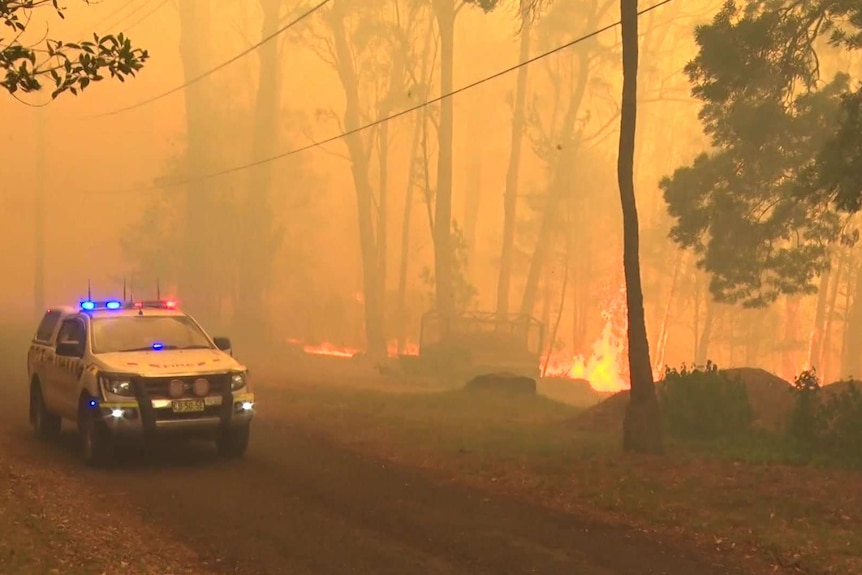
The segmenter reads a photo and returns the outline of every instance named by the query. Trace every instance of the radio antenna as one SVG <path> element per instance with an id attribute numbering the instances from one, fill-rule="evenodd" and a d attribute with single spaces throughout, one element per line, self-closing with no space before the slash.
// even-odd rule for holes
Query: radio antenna
<path id="1" fill-rule="evenodd" d="M 158 277 L 156 283 L 157 293 L 157 297 L 156 299 L 160 301 L 161 300 L 160 291 L 160 283 Z"/>
<path id="2" fill-rule="evenodd" d="M 128 301 L 127 296 L 127 282 L 125 276 L 123 279 L 123 301 L 126 302 Z"/>
<path id="3" fill-rule="evenodd" d="M 87 284 L 88 286 L 88 290 L 87 295 L 88 293 L 88 301 L 92 301 L 91 288 L 91 283 L 89 279 L 88 280 Z"/>

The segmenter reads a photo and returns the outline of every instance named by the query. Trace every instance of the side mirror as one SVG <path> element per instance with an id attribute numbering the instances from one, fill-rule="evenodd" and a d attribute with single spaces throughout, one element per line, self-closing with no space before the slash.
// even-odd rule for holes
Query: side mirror
<path id="1" fill-rule="evenodd" d="M 58 356 L 79 358 L 83 357 L 81 346 L 80 342 L 69 341 L 67 342 L 61 342 L 57 344 L 56 353 Z"/>
<path id="2" fill-rule="evenodd" d="M 223 351 L 232 355 L 232 347 L 230 339 L 226 337 L 214 337 L 213 340 L 216 346 L 219 350 Z"/>

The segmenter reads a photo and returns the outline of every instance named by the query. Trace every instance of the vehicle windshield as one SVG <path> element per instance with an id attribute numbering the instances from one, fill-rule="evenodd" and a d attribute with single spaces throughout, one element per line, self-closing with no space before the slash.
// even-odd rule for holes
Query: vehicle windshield
<path id="1" fill-rule="evenodd" d="M 166 349 L 212 349 L 213 347 L 204 333 L 191 319 L 185 316 L 135 316 L 93 318 L 92 323 L 92 349 L 95 354 Z"/>

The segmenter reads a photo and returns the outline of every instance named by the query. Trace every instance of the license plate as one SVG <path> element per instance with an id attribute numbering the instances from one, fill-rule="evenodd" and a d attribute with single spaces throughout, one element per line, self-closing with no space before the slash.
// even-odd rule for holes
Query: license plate
<path id="1" fill-rule="evenodd" d="M 175 413 L 186 413 L 203 412 L 205 409 L 205 401 L 196 399 L 194 400 L 188 400 L 172 401 L 172 411 Z"/>

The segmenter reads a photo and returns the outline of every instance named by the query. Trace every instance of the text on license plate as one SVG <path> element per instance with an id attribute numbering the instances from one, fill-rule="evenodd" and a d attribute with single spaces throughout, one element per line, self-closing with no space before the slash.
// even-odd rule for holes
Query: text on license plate
<path id="1" fill-rule="evenodd" d="M 203 412 L 205 409 L 205 402 L 201 399 L 196 399 L 192 400 L 178 400 L 172 402 L 172 411 L 175 413 L 184 413 Z"/>

